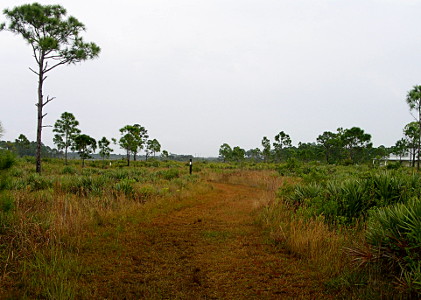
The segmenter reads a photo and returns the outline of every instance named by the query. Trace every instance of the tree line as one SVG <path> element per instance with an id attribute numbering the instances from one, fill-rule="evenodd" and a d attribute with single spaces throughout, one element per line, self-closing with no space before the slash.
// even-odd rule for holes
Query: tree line
<path id="1" fill-rule="evenodd" d="M 261 141 L 262 148 L 251 149 L 247 151 L 238 146 L 232 147 L 227 143 L 222 144 L 219 149 L 219 158 L 224 161 L 242 161 L 247 160 L 257 162 L 281 162 L 293 158 L 305 161 L 323 161 L 329 164 L 338 163 L 361 163 L 377 159 L 382 159 L 387 157 L 392 154 L 398 157 L 399 161 L 408 156 L 412 167 L 420 168 L 421 140 L 421 85 L 416 85 L 407 93 L 406 100 L 414 120 L 403 127 L 403 137 L 396 142 L 393 146 L 388 148 L 382 145 L 378 147 L 373 147 L 371 140 L 371 135 L 367 133 L 362 129 L 358 127 L 346 128 L 339 127 L 336 132 L 326 131 L 321 134 L 317 137 L 316 142 L 310 143 L 303 143 L 299 142 L 297 147 L 292 146 L 292 141 L 290 135 L 282 131 L 275 135 L 273 143 L 265 135 Z"/>
<path id="2" fill-rule="evenodd" d="M 219 150 L 219 156 L 224 161 L 239 161 L 248 160 L 258 162 L 284 162 L 291 158 L 298 159 L 304 161 L 324 161 L 327 163 L 336 163 L 345 161 L 351 163 L 358 163 L 367 161 L 375 157 L 383 157 L 387 155 L 387 149 L 383 146 L 376 148 L 373 147 L 371 141 L 371 135 L 364 132 L 364 130 L 358 127 L 353 127 L 349 129 L 338 128 L 336 132 L 327 131 L 319 135 L 316 143 L 305 143 L 299 142 L 297 147 L 292 145 L 292 140 L 289 134 L 282 131 L 275 135 L 273 142 L 266 136 L 262 137 L 261 144 L 262 148 L 251 149 L 246 151 L 237 146 L 232 148 L 226 143 L 222 144 Z"/>
<path id="3" fill-rule="evenodd" d="M 112 144 L 118 145 L 126 151 L 127 165 L 130 165 L 130 159 L 136 160 L 139 152 L 144 149 L 146 160 L 151 156 L 155 157 L 157 153 L 161 152 L 161 145 L 157 139 L 150 139 L 147 130 L 139 124 L 127 125 L 120 129 L 121 136 L 119 140 L 112 138 L 103 137 L 97 141 L 92 137 L 86 134 L 82 134 L 78 127 L 79 123 L 73 114 L 68 112 L 64 112 L 54 125 L 53 132 L 55 133 L 53 141 L 57 148 L 52 150 L 49 146 L 41 145 L 42 153 L 44 157 L 64 157 L 66 165 L 68 158 L 69 151 L 77 152 L 82 161 L 83 167 L 86 159 L 92 158 L 92 154 L 98 149 L 99 156 L 103 159 L 108 159 L 113 151 Z M 0 148 L 11 150 L 21 156 L 34 156 L 36 153 L 37 142 L 30 142 L 25 135 L 22 134 L 13 142 L 0 141 Z M 162 156 L 168 156 L 168 152 L 164 150 Z M 0 138 L 3 130 L 0 122 Z"/>

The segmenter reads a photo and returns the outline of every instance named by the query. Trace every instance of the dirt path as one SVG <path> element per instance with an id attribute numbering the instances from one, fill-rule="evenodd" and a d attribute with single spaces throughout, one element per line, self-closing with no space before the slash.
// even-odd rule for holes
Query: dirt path
<path id="1" fill-rule="evenodd" d="M 253 214 L 256 199 L 262 196 L 263 191 L 247 186 L 213 183 L 213 190 L 200 198 L 196 204 L 158 216 L 150 223 L 132 224 L 114 235 L 99 237 L 101 248 L 89 247 L 83 251 L 82 260 L 91 265 L 92 271 L 83 277 L 83 285 L 93 298 L 128 299 L 269 299 L 301 298 L 305 299 L 326 298 L 322 293 L 321 283 L 317 282 L 315 274 L 306 269 L 294 258 L 266 242 L 264 234 L 256 223 Z"/>

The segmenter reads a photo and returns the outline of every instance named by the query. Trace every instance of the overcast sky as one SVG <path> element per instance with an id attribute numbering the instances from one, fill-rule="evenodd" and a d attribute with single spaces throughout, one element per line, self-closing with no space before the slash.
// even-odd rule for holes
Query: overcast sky
<path id="1" fill-rule="evenodd" d="M 60 68 L 51 71 L 45 85 L 44 95 L 57 98 L 46 106 L 44 123 L 52 125 L 64 111 L 73 113 L 79 121 L 81 131 L 99 140 L 102 136 L 119 138 L 119 129 L 125 125 L 138 123 L 147 128 L 151 137 L 159 139 L 163 148 L 173 153 L 217 157 L 220 145 L 226 143 L 247 149 L 260 147 L 263 135 L 271 139 L 281 131 L 289 133 L 295 146 L 299 142 L 315 142 L 318 135 L 326 131 L 357 126 L 371 134 L 374 145 L 392 146 L 402 135 L 402 127 L 413 120 L 405 101 L 407 92 L 415 85 L 421 84 L 421 0 L 132 0 L 106 1 L 92 0 L 44 1 L 40 4 L 59 4 L 86 25 L 85 40 L 97 43 L 103 49 L 98 59 Z M 5 129 L 4 140 L 15 140 L 22 132 L 31 140 L 36 140 L 36 99 L 37 77 L 27 69 L 36 65 L 30 48 L 21 37 L 8 32 L 0 32 L 0 119 Z M 23 4 L 29 1 L 1 0 L 1 10 Z M 44 128 L 43 143 L 52 146 L 52 128 Z M 0 22 L 6 21 L 2 14 Z"/>

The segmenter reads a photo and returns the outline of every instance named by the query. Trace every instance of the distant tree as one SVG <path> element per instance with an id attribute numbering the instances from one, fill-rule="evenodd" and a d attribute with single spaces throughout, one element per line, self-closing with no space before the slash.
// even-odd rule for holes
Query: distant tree
<path id="1" fill-rule="evenodd" d="M 237 146 L 232 149 L 231 158 L 233 160 L 239 162 L 244 160 L 245 156 L 245 150 L 241 148 L 238 146 Z"/>
<path id="2" fill-rule="evenodd" d="M 142 126 L 138 124 L 132 125 L 127 125 L 119 130 L 122 135 L 119 141 L 120 147 L 126 150 L 128 166 L 130 165 L 130 154 L 133 154 L 134 161 L 136 161 L 136 156 L 139 151 L 144 148 L 144 146 L 148 137 L 147 130 Z"/>
<path id="3" fill-rule="evenodd" d="M 225 143 L 221 145 L 219 151 L 219 155 L 223 160 L 223 162 L 229 161 L 231 159 L 232 155 L 232 151 L 233 151 L 231 147 L 226 143 Z"/>
<path id="4" fill-rule="evenodd" d="M 86 166 L 85 165 L 85 159 L 91 158 L 91 154 L 95 152 L 97 144 L 95 139 L 85 134 L 81 134 L 83 135 L 79 135 L 74 138 L 75 146 L 75 151 L 76 149 L 79 155 L 82 160 L 82 167 Z"/>
<path id="5" fill-rule="evenodd" d="M 119 143 L 120 147 L 126 151 L 126 154 L 127 166 L 130 166 L 130 162 L 131 150 L 134 146 L 132 145 L 136 142 L 134 142 L 134 138 L 131 134 L 122 132 L 121 129 L 120 130 L 123 135 L 119 140 Z"/>
<path id="6" fill-rule="evenodd" d="M 66 19 L 66 10 L 60 5 L 43 5 L 36 3 L 18 6 L 12 9 L 5 9 L 4 14 L 10 22 L 6 27 L 6 23 L 0 24 L 0 30 L 6 30 L 21 35 L 28 44 L 32 47 L 33 53 L 37 66 L 36 70 L 30 69 L 38 78 L 37 125 L 37 142 L 36 165 L 36 171 L 41 174 L 41 135 L 43 126 L 42 121 L 46 114 L 43 113 L 43 107 L 55 98 L 48 97 L 44 101 L 43 88 L 44 83 L 47 78 L 46 74 L 60 65 L 68 65 L 94 58 L 98 56 L 100 49 L 95 43 L 85 43 L 80 35 L 81 32 L 85 30 L 85 26 L 75 18 L 71 16 Z"/>
<path id="7" fill-rule="evenodd" d="M 329 131 L 325 131 L 325 132 L 317 137 L 317 143 L 322 147 L 325 157 L 326 163 L 331 163 L 334 159 L 336 155 L 336 159 L 340 158 L 339 157 L 339 154 L 341 150 L 341 140 L 338 134 Z"/>
<path id="8" fill-rule="evenodd" d="M 73 114 L 68 112 L 63 112 L 60 119 L 55 122 L 53 132 L 57 133 L 54 136 L 53 141 L 56 145 L 59 151 L 64 149 L 65 164 L 67 165 L 68 153 L 69 148 L 73 149 L 74 139 L 81 131 L 76 127 L 80 124 L 76 119 Z"/>
<path id="9" fill-rule="evenodd" d="M 169 156 L 169 154 L 167 150 L 163 150 L 161 154 L 161 157 L 165 159 L 167 159 Z"/>
<path id="10" fill-rule="evenodd" d="M 108 159 L 111 153 L 112 151 L 113 153 L 113 149 L 109 147 L 110 143 L 110 141 L 105 137 L 102 138 L 102 139 L 98 141 L 99 154 L 103 160 L 106 158 Z"/>
<path id="11" fill-rule="evenodd" d="M 392 149 L 387 148 L 383 145 L 381 145 L 375 148 L 374 146 L 371 150 L 371 157 L 373 157 L 377 159 L 386 159 L 390 154 L 392 150 Z"/>
<path id="12" fill-rule="evenodd" d="M 9 151 L 14 152 L 16 151 L 15 147 L 15 143 L 10 141 L 0 141 L 0 149 L 4 149 Z"/>
<path id="13" fill-rule="evenodd" d="M 364 132 L 364 130 L 358 127 L 353 127 L 349 129 L 345 129 L 341 135 L 341 139 L 344 146 L 348 154 L 348 158 L 352 160 L 354 163 L 362 159 L 361 153 L 362 154 L 364 149 L 371 148 L 372 146 L 371 139 L 371 135 Z"/>
<path id="14" fill-rule="evenodd" d="M 419 149 L 420 129 L 418 125 L 418 122 L 411 122 L 404 127 L 404 135 L 408 149 L 410 154 L 412 165 L 412 167 L 415 167 L 415 165 L 416 158 L 417 156 L 419 161 L 419 155 L 417 155 Z"/>
<path id="15" fill-rule="evenodd" d="M 403 156 L 406 156 L 408 153 L 408 142 L 406 139 L 402 138 L 396 142 L 394 146 L 392 146 L 391 153 L 399 157 L 400 162 L 401 161 Z"/>
<path id="16" fill-rule="evenodd" d="M 314 161 L 318 160 L 323 159 L 323 151 L 320 146 L 315 144 L 316 143 L 303 143 L 299 142 L 298 147 L 296 150 L 296 157 L 301 160 L 306 162 L 310 161 Z"/>
<path id="17" fill-rule="evenodd" d="M 271 154 L 271 147 L 270 140 L 265 136 L 264 136 L 261 143 L 262 143 L 263 148 L 262 153 L 263 157 L 265 162 L 268 162 L 270 160 Z"/>
<path id="18" fill-rule="evenodd" d="M 246 152 L 245 154 L 248 159 L 253 161 L 256 162 L 261 161 L 262 159 L 262 154 L 260 149 L 258 148 L 254 148 L 256 149 L 251 149 L 247 151 Z"/>
<path id="19" fill-rule="evenodd" d="M 18 138 L 15 141 L 15 149 L 19 156 L 22 156 L 29 155 L 30 143 L 30 142 L 25 135 L 21 134 L 20 134 Z"/>
<path id="20" fill-rule="evenodd" d="M 152 139 L 154 140 L 148 140 L 146 144 L 146 161 L 149 155 L 149 154 L 153 154 L 154 158 L 157 152 L 160 152 L 161 148 L 161 146 L 157 139 Z"/>
<path id="21" fill-rule="evenodd" d="M 4 129 L 1 122 L 0 123 L 0 139 L 3 135 L 4 131 Z"/>
<path id="22" fill-rule="evenodd" d="M 277 161 L 281 161 L 282 157 L 283 148 L 287 147 L 291 147 L 292 143 L 290 136 L 283 131 L 282 131 L 276 135 L 274 139 L 275 139 L 275 142 L 273 143 L 275 158 Z"/>
<path id="23" fill-rule="evenodd" d="M 407 96 L 406 101 L 409 106 L 411 112 L 415 110 L 415 115 L 413 115 L 417 123 L 418 127 L 418 131 L 421 132 L 421 86 L 419 85 L 418 85 L 413 87 L 413 89 L 408 92 Z M 421 135 L 418 136 L 417 145 L 417 168 L 419 171 L 420 167 L 421 139 Z"/>

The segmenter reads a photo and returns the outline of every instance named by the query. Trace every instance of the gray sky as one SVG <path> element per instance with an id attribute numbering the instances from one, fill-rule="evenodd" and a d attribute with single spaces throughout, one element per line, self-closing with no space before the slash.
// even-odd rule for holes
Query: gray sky
<path id="1" fill-rule="evenodd" d="M 406 94 L 415 85 L 421 84 L 421 0 L 150 0 L 88 1 L 72 0 L 40 1 L 44 4 L 60 4 L 87 26 L 84 40 L 96 42 L 102 49 L 99 59 L 70 66 L 63 66 L 51 72 L 45 84 L 45 94 L 58 98 L 46 106 L 44 123 L 53 125 L 63 112 L 72 112 L 79 121 L 81 131 L 99 140 L 102 136 L 119 138 L 119 129 L 125 125 L 138 123 L 147 128 L 151 137 L 159 140 L 164 148 L 172 153 L 208 156 L 217 156 L 220 145 L 224 143 L 249 149 L 259 147 L 263 135 L 272 138 L 281 131 L 289 133 L 295 145 L 299 142 L 315 142 L 318 135 L 326 131 L 357 126 L 371 134 L 374 144 L 390 146 L 401 138 L 404 125 L 413 120 L 405 101 Z M 0 32 L 0 39 L 0 119 L 6 131 L 3 139 L 13 140 L 23 132 L 31 141 L 36 139 L 36 95 L 37 77 L 27 69 L 36 63 L 23 39 L 8 32 Z M 12 8 L 30 1 L 2 0 L 0 9 Z M 44 128 L 43 143 L 52 146 L 52 128 Z M 1 14 L 0 22 L 5 20 Z"/>

